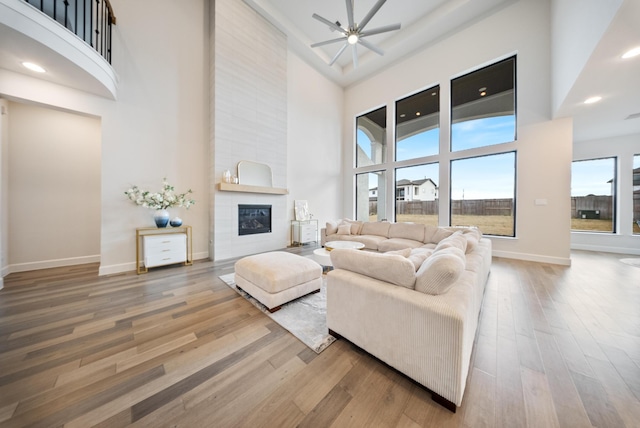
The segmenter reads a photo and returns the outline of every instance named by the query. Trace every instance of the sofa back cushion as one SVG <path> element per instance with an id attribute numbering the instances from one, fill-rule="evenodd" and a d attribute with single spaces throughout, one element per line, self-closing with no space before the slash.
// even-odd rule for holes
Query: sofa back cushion
<path id="1" fill-rule="evenodd" d="M 407 223 L 395 223 L 390 226 L 388 234 L 389 238 L 397 238 L 408 239 L 417 241 L 421 242 L 424 240 L 425 232 L 425 224 Z"/>
<path id="2" fill-rule="evenodd" d="M 445 293 L 450 289 L 462 274 L 465 268 L 465 256 L 463 251 L 455 247 L 449 247 L 433 253 L 421 266 L 416 275 L 415 290 L 432 295 L 437 295 Z"/>
<path id="3" fill-rule="evenodd" d="M 416 275 L 413 263 L 402 255 L 371 252 L 351 249 L 335 249 L 330 252 L 331 261 L 335 269 L 344 269 L 410 289 L 414 288 Z"/>
<path id="4" fill-rule="evenodd" d="M 363 222 L 361 221 L 357 221 L 346 218 L 339 221 L 338 226 L 342 225 L 347 224 L 351 226 L 350 233 L 352 235 L 356 235 L 360 234 L 360 232 Z"/>
<path id="5" fill-rule="evenodd" d="M 467 239 L 463 235 L 462 231 L 457 231 L 451 235 L 441 240 L 437 245 L 434 251 L 434 255 L 436 253 L 441 249 L 452 247 L 455 247 L 459 249 L 465 254 L 467 247 Z"/>
<path id="6" fill-rule="evenodd" d="M 389 237 L 388 232 L 389 234 L 390 223 L 385 221 L 380 222 L 364 222 L 360 231 L 360 235 L 374 235 L 378 236 Z"/>

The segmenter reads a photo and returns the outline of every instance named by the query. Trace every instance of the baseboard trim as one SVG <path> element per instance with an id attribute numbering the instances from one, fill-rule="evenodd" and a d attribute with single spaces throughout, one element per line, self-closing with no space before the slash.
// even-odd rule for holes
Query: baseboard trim
<path id="1" fill-rule="evenodd" d="M 596 245 L 582 244 L 571 244 L 571 249 L 578 250 L 582 250 L 589 251 L 610 253 L 626 255 L 640 255 L 640 249 L 624 247 L 600 246 Z"/>
<path id="2" fill-rule="evenodd" d="M 571 266 L 571 258 L 566 258 L 547 256 L 532 254 L 522 253 L 518 253 L 505 251 L 493 250 L 492 253 L 493 256 L 498 257 L 542 263 L 554 264 L 567 266 Z"/>
<path id="3" fill-rule="evenodd" d="M 16 264 L 12 264 L 7 267 L 8 274 L 13 273 L 60 267 L 78 265 L 100 262 L 100 255 L 94 255 L 90 256 L 87 256 L 48 260 Z"/>

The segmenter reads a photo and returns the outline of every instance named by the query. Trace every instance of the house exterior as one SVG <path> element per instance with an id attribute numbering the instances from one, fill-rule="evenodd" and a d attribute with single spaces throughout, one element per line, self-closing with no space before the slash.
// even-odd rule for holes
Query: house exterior
<path id="1" fill-rule="evenodd" d="M 396 64 L 345 88 L 318 71 L 288 45 L 287 36 L 253 10 L 248 3 L 234 0 L 171 2 L 111 0 L 118 22 L 114 29 L 112 63 L 117 83 L 116 97 L 111 98 L 52 82 L 32 74 L 0 68 L 0 138 L 1 212 L 0 268 L 3 276 L 11 272 L 60 265 L 99 261 L 102 275 L 134 270 L 136 227 L 151 226 L 151 213 L 128 202 L 122 193 L 132 185 L 154 189 L 165 176 L 178 190 L 191 188 L 197 204 L 188 211 L 176 211 L 193 229 L 194 258 L 220 260 L 287 246 L 295 199 L 305 199 L 319 223 L 353 215 L 353 118 L 377 106 L 386 105 L 433 82 L 448 82 L 452 77 L 516 53 L 518 57 L 518 142 L 504 144 L 504 151 L 518 151 L 517 208 L 517 240 L 495 240 L 494 255 L 569 265 L 571 248 L 637 252 L 637 239 L 626 230 L 617 236 L 575 236 L 569 232 L 570 171 L 572 159 L 621 155 L 625 160 L 637 152 L 640 135 L 603 135 L 574 145 L 572 118 L 557 116 L 551 107 L 559 104 L 580 75 L 572 64 L 584 62 L 597 45 L 597 38 L 588 41 L 566 29 L 595 21 L 602 30 L 628 0 L 608 6 L 609 20 L 600 20 L 600 10 L 554 0 L 510 2 L 435 44 L 417 49 L 397 60 Z M 241 159 L 267 163 L 273 171 L 274 186 L 288 189 L 288 195 L 246 194 L 219 191 L 217 187 L 225 170 L 234 170 Z M 250 238 L 237 236 L 235 225 L 239 203 L 270 203 L 279 215 L 274 219 L 272 233 Z M 431 180 L 407 185 L 404 197 L 440 197 L 441 222 L 446 222 L 449 202 Z M 438 181 L 441 190 L 449 187 L 445 160 Z M 0 0 L 2 9 L 17 7 L 18 0 Z M 620 215 L 631 216 L 630 201 L 620 208 Z M 578 60 L 567 53 L 578 45 L 582 56 Z M 49 220 L 41 221 L 44 200 Z M 545 206 L 534 205 L 535 199 L 549 201 Z M 8 39 L 0 40 L 0 50 L 7 48 Z M 630 180 L 622 190 L 632 192 Z"/>

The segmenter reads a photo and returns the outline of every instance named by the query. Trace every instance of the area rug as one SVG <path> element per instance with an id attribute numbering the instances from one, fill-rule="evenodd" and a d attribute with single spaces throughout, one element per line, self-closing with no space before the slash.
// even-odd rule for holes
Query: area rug
<path id="1" fill-rule="evenodd" d="M 281 309 L 273 313 L 269 312 L 266 307 L 243 290 L 237 288 L 235 282 L 235 273 L 218 277 L 239 294 L 300 340 L 307 346 L 317 353 L 321 352 L 337 339 L 329 335 L 326 323 L 326 278 L 323 278 L 323 283 L 320 292 L 304 296 L 291 302 L 282 305 Z"/>
<path id="2" fill-rule="evenodd" d="M 621 262 L 625 264 L 640 268 L 640 258 L 627 258 L 623 259 L 620 259 Z"/>

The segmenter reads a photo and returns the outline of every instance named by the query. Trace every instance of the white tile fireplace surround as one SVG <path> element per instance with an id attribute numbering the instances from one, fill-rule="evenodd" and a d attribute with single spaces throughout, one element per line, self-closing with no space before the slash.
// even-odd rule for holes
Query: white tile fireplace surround
<path id="1" fill-rule="evenodd" d="M 214 220 L 214 260 L 221 260 L 280 249 L 288 245 L 289 220 L 287 214 L 287 196 L 280 196 L 226 192 L 217 192 L 216 197 L 216 216 Z M 239 235 L 239 205 L 271 205 L 271 232 L 254 234 Z"/>

